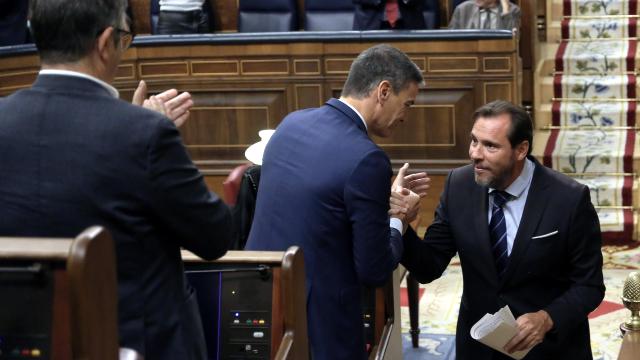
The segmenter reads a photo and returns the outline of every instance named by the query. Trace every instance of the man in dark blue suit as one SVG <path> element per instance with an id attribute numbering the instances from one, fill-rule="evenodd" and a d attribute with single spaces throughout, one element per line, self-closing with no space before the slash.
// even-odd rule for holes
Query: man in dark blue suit
<path id="1" fill-rule="evenodd" d="M 218 197 L 208 191 L 202 177 L 188 156 L 175 125 L 167 118 L 155 112 L 119 100 L 117 90 L 108 84 L 115 78 L 120 57 L 132 41 L 125 15 L 126 2 L 122 0 L 31 0 L 33 35 L 41 58 L 42 70 L 31 88 L 16 93 L 0 101 L 0 204 L 0 236 L 72 237 L 88 226 L 101 225 L 110 230 L 115 242 L 117 259 L 119 327 L 120 345 L 138 351 L 147 359 L 206 359 L 206 349 L 195 296 L 184 278 L 180 246 L 208 259 L 214 259 L 224 255 L 230 237 L 231 223 L 230 212 Z M 167 110 L 162 98 L 153 97 L 146 101 L 137 101 L 162 110 Z M 184 121 L 184 115 L 173 114 L 177 122 Z"/>
<path id="2" fill-rule="evenodd" d="M 384 137 L 390 136 L 395 126 L 404 120 L 407 111 L 414 102 L 423 79 L 420 71 L 405 54 L 389 46 L 381 45 L 365 50 L 353 62 L 340 99 L 331 99 L 322 107 L 297 111 L 287 116 L 276 130 L 265 150 L 254 220 L 246 250 L 283 250 L 292 245 L 301 246 L 305 256 L 308 323 L 313 360 L 362 359 L 366 358 L 360 293 L 362 284 L 375 286 L 383 284 L 397 265 L 402 253 L 401 233 L 407 225 L 401 216 L 390 219 L 388 215 L 392 173 L 389 158 L 370 138 L 369 134 Z M 418 201 L 416 195 L 404 204 L 405 209 Z"/>

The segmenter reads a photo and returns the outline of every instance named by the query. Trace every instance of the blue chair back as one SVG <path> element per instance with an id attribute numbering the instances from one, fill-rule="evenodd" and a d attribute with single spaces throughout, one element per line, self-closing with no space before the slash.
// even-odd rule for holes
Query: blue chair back
<path id="1" fill-rule="evenodd" d="M 305 0 L 305 22 L 304 29 L 310 31 L 330 31 L 353 30 L 354 6 L 351 0 Z"/>
<path id="2" fill-rule="evenodd" d="M 293 31 L 298 30 L 297 15 L 298 17 L 296 0 L 239 0 L 238 27 L 238 32 L 276 32 Z"/>
<path id="3" fill-rule="evenodd" d="M 423 11 L 423 13 L 425 20 L 425 29 L 436 29 L 440 27 L 440 6 L 438 0 L 425 0 Z M 465 1 L 463 0 L 453 0 L 456 1 Z"/>

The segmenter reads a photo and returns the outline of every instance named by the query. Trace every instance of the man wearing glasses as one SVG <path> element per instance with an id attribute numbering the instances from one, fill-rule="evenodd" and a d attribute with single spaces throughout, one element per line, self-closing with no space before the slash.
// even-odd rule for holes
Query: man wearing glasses
<path id="1" fill-rule="evenodd" d="M 125 17 L 126 0 L 32 0 L 30 5 L 32 30 L 43 68 L 32 87 L 0 100 L 0 236 L 72 237 L 90 225 L 103 225 L 114 237 L 117 259 L 120 346 L 134 349 L 148 359 L 206 359 L 206 351 L 195 295 L 184 278 L 180 252 L 181 246 L 206 259 L 215 259 L 225 254 L 230 237 L 231 221 L 229 210 L 216 195 L 208 191 L 202 177 L 188 156 L 175 124 L 163 115 L 118 99 L 118 91 L 108 84 L 115 78 L 120 58 L 133 39 Z M 144 99 L 144 83 L 135 94 L 135 103 L 165 112 L 176 124 L 185 120 L 189 113 L 175 91 Z"/>

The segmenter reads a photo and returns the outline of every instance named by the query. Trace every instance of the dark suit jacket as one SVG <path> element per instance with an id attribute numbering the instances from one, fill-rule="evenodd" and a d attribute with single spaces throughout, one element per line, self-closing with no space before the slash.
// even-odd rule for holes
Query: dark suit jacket
<path id="1" fill-rule="evenodd" d="M 283 250 L 292 245 L 301 246 L 304 253 L 307 284 L 308 331 L 314 360 L 365 359 L 365 350 L 360 292 L 362 284 L 381 285 L 386 281 L 399 260 L 402 242 L 399 231 L 389 228 L 388 207 L 392 174 L 388 156 L 368 137 L 364 124 L 353 110 L 338 100 L 332 98 L 322 107 L 294 112 L 286 117 L 279 126 L 267 145 L 264 155 L 255 215 L 246 250 Z"/>
<path id="2" fill-rule="evenodd" d="M 591 202 L 587 187 L 536 162 L 533 178 L 506 272 L 502 279 L 498 278 L 490 246 L 487 218 L 488 189 L 475 183 L 472 165 L 453 170 L 447 179 L 433 223 L 427 230 L 424 241 L 420 241 L 412 230 L 405 234 L 405 250 L 402 262 L 419 282 L 428 282 L 440 276 L 454 254 L 458 251 L 463 272 L 464 285 L 457 328 L 456 345 L 458 359 L 481 359 L 501 358 L 498 353 L 471 338 L 468 331 L 485 313 L 493 313 L 508 304 L 516 318 L 525 313 L 547 310 L 555 325 L 542 343 L 533 348 L 525 359 L 592 359 L 587 315 L 598 306 L 604 296 L 600 230 L 597 215 Z M 555 235 L 533 238 L 556 231 Z"/>
<path id="3" fill-rule="evenodd" d="M 197 304 L 193 291 L 185 282 L 180 252 L 181 246 L 205 258 L 212 259 L 224 255 L 230 235 L 230 212 L 220 199 L 208 192 L 202 177 L 188 156 L 176 127 L 164 116 L 114 98 L 100 85 L 87 79 L 54 75 L 40 75 L 31 89 L 20 91 L 0 101 L 0 204 L 0 236 L 25 236 L 72 237 L 90 225 L 102 225 L 111 231 L 116 246 L 119 299 L 119 325 L 120 345 L 138 350 L 148 359 L 201 359 L 206 353 Z"/>
<path id="4" fill-rule="evenodd" d="M 354 23 L 353 30 L 379 30 L 383 24 L 386 0 L 353 0 L 355 7 Z M 402 21 L 402 29 L 424 29 L 426 26 L 423 12 L 424 4 L 424 0 L 398 0 L 399 9 Z"/>

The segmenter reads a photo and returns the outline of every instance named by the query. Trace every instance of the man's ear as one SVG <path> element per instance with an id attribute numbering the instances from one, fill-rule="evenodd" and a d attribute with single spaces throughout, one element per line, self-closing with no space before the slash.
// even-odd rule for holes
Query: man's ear
<path id="1" fill-rule="evenodd" d="M 378 102 L 383 103 L 387 101 L 391 95 L 392 87 L 391 89 L 391 85 L 388 80 L 384 80 L 379 83 L 379 84 L 377 88 L 378 92 Z"/>
<path id="2" fill-rule="evenodd" d="M 97 54 L 99 55 L 100 59 L 104 61 L 108 58 L 109 54 L 109 48 L 115 45 L 113 38 L 113 34 L 114 30 L 112 26 L 108 27 L 99 34 L 96 41 L 96 46 Z"/>
<path id="3" fill-rule="evenodd" d="M 529 149 L 531 145 L 528 140 L 525 140 L 516 146 L 516 157 L 518 161 L 522 161 L 527 155 Z"/>

